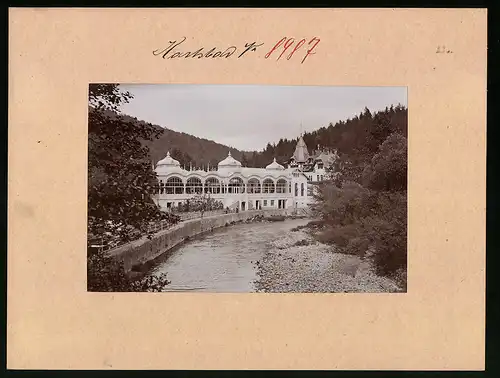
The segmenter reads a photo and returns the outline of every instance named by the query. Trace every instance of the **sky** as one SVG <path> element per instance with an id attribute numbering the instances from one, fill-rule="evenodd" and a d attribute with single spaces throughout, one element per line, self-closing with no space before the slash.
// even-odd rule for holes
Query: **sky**
<path id="1" fill-rule="evenodd" d="M 129 91 L 134 97 L 130 102 L 121 107 L 123 113 L 166 128 L 211 140 L 240 150 L 251 151 L 264 149 L 268 142 L 277 143 L 280 138 L 295 139 L 301 132 L 312 131 L 358 115 L 366 106 L 373 113 L 388 106 L 400 104 L 407 107 L 407 87 L 359 87 L 242 85 L 134 84 L 132 85 L 120 85 L 120 89 Z"/>

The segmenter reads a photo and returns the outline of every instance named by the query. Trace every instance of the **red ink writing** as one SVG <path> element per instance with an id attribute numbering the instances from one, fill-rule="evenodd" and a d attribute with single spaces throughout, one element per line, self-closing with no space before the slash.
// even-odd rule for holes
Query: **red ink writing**
<path id="1" fill-rule="evenodd" d="M 320 39 L 316 37 L 315 37 L 307 44 L 309 45 L 314 41 L 315 41 L 314 45 L 309 49 L 308 49 L 305 57 L 304 58 L 301 63 L 303 63 L 308 56 L 311 55 L 316 54 L 315 52 L 313 53 L 314 48 L 315 48 L 320 41 Z"/>
<path id="2" fill-rule="evenodd" d="M 278 41 L 269 52 L 265 55 L 265 59 L 270 58 L 274 52 L 282 48 L 282 50 L 276 60 L 280 60 L 281 58 L 287 51 L 295 42 L 294 38 L 284 37 Z M 320 41 L 316 36 L 309 41 L 307 45 L 312 47 L 308 48 L 301 62 L 301 65 L 305 61 L 307 57 L 316 54 L 314 50 Z M 306 43 L 306 39 L 301 39 L 295 46 L 291 52 L 287 55 L 286 59 L 290 60 L 299 49 Z"/>
<path id="3" fill-rule="evenodd" d="M 284 37 L 265 55 L 265 58 L 268 59 L 275 50 L 288 38 Z"/>
<path id="4" fill-rule="evenodd" d="M 295 52 L 307 41 L 304 39 L 302 39 L 295 47 L 292 52 L 288 55 L 287 60 L 290 60 Z"/>
<path id="5" fill-rule="evenodd" d="M 282 52 L 279 56 L 277 60 L 279 60 L 286 51 L 294 42 L 295 41 L 294 38 L 289 38 L 284 44 L 284 48 Z"/>

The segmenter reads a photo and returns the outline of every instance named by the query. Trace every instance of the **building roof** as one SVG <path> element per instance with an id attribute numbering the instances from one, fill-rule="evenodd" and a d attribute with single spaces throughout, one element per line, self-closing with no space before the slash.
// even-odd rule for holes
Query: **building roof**
<path id="1" fill-rule="evenodd" d="M 321 160 L 326 163 L 330 156 L 330 154 L 328 154 L 323 151 L 316 156 L 315 155 L 315 160 Z"/>
<path id="2" fill-rule="evenodd" d="M 292 156 L 296 162 L 301 163 L 305 162 L 307 161 L 309 157 L 309 153 L 307 147 L 304 140 L 303 139 L 302 135 L 301 135 L 295 149 L 293 156 Z"/>
<path id="3" fill-rule="evenodd" d="M 157 163 L 157 166 L 180 166 L 180 165 L 179 161 L 176 160 L 171 157 L 169 152 L 168 150 L 166 157 L 161 160 Z"/>
<path id="4" fill-rule="evenodd" d="M 272 163 L 266 166 L 266 170 L 284 170 L 284 166 L 283 166 L 278 163 L 277 164 L 276 158 L 274 158 Z"/>
<path id="5" fill-rule="evenodd" d="M 225 159 L 218 163 L 218 166 L 221 167 L 241 167 L 241 163 L 232 157 L 230 151 L 229 151 L 228 155 Z"/>

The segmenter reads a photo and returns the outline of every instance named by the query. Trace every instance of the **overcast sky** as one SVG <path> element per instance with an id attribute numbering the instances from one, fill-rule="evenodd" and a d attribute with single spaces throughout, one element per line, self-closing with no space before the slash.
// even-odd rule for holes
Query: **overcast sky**
<path id="1" fill-rule="evenodd" d="M 120 85 L 121 89 L 130 91 L 134 96 L 130 103 L 122 106 L 122 111 L 139 119 L 177 131 L 208 139 L 242 150 L 262 150 L 268 142 L 278 142 L 281 137 L 291 139 L 299 136 L 302 127 L 302 131 L 311 131 L 335 122 L 352 117 L 361 112 L 366 105 L 372 113 L 387 106 L 401 104 L 407 106 L 407 87 L 348 87 L 302 86 L 232 85 L 154 85 L 135 84 L 133 85 Z"/>

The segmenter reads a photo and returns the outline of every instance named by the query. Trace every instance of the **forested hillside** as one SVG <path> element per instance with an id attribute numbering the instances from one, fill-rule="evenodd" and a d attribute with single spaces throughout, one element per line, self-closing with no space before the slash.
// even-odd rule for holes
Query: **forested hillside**
<path id="1" fill-rule="evenodd" d="M 128 115 L 120 114 L 121 119 L 125 122 L 134 123 L 139 126 L 149 126 L 161 132 L 157 139 L 149 140 L 143 140 L 144 145 L 149 148 L 150 159 L 155 163 L 165 157 L 169 150 L 173 157 L 180 161 L 182 165 L 188 166 L 191 162 L 194 168 L 208 164 L 216 164 L 227 156 L 229 149 L 233 156 L 241 161 L 242 157 L 242 152 L 238 150 L 216 142 L 214 141 L 201 138 L 181 132 L 174 131 L 157 125 L 153 125 L 149 123 Z M 107 116 L 112 117 L 115 115 L 108 110 Z"/>
<path id="2" fill-rule="evenodd" d="M 290 158 L 294 151 L 298 138 L 292 139 L 282 138 L 277 142 L 269 141 L 261 151 L 243 151 L 209 140 L 153 125 L 160 130 L 164 130 L 160 137 L 152 141 L 144 141 L 150 150 L 151 161 L 157 162 L 165 156 L 167 151 L 184 166 L 188 167 L 191 163 L 193 167 L 214 166 L 228 155 L 228 151 L 245 166 L 264 167 L 275 158 L 282 164 Z M 379 129 L 381 137 L 395 131 L 406 137 L 407 133 L 407 109 L 400 105 L 388 107 L 384 110 L 373 114 L 366 108 L 358 115 L 350 119 L 321 127 L 314 131 L 304 133 L 303 137 L 311 153 L 319 147 L 337 149 L 341 156 L 348 156 L 350 160 L 356 161 L 367 159 L 370 151 L 379 146 L 368 146 L 365 142 L 376 123 Z M 132 117 L 124 116 L 124 120 L 144 124 L 148 123 Z"/>
<path id="3" fill-rule="evenodd" d="M 393 132 L 397 132 L 406 137 L 407 133 L 407 108 L 400 105 L 387 107 L 384 111 L 380 111 L 373 114 L 366 108 L 358 115 L 348 120 L 331 123 L 325 127 L 321 127 L 314 131 L 304 133 L 303 138 L 310 151 L 318 148 L 337 149 L 340 156 L 356 163 L 370 158 L 383 139 Z M 293 153 L 298 139 L 281 139 L 276 143 L 268 143 L 263 151 L 254 153 L 250 161 L 258 166 L 266 166 L 274 157 L 281 163 L 287 161 Z M 377 134 L 370 144 L 366 143 L 368 135 Z"/>

